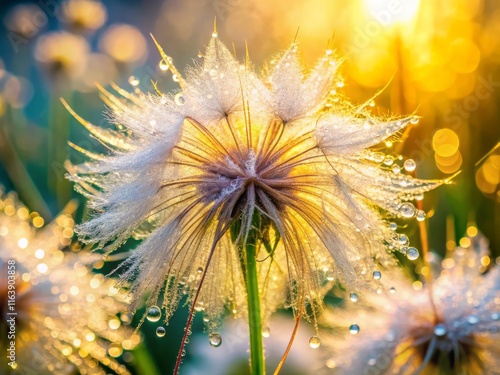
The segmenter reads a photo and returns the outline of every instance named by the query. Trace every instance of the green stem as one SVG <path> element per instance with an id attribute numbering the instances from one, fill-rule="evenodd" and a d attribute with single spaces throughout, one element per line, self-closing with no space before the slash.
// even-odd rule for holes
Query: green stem
<path id="1" fill-rule="evenodd" d="M 246 253 L 246 285 L 248 309 L 248 313 L 250 340 L 250 366 L 252 375 L 265 375 L 265 362 L 262 338 L 262 323 L 260 303 L 258 275 L 256 255 L 257 257 L 257 243 L 258 237 L 255 232 L 255 230 L 251 230 L 245 245 Z"/>

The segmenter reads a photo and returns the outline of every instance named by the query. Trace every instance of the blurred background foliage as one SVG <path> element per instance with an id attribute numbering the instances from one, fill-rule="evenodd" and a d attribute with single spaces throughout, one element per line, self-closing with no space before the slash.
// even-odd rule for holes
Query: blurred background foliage
<path id="1" fill-rule="evenodd" d="M 465 232 L 480 230 L 489 238 L 493 255 L 500 255 L 500 149 L 496 148 L 500 140 L 500 4 L 497 0 L 392 0 L 363 0 L 343 1 L 321 0 L 268 2 L 263 0 L 145 0 L 141 1 L 41 0 L 26 2 L 3 0 L 0 4 L 0 150 L 0 183 L 8 190 L 16 190 L 24 203 L 48 222 L 72 197 L 81 202 L 77 222 L 84 217 L 84 198 L 76 193 L 64 178 L 64 161 L 82 162 L 82 156 L 68 145 L 68 140 L 86 149 L 102 149 L 66 111 L 60 101 L 61 96 L 86 120 L 105 126 L 104 105 L 96 88 L 96 83 L 106 86 L 113 82 L 129 90 L 151 91 L 153 80 L 163 92 L 176 86 L 175 78 L 163 70 L 149 33 L 153 33 L 179 69 L 194 62 L 208 40 L 216 17 L 219 36 L 229 45 L 233 42 L 236 55 L 243 58 L 247 42 L 251 58 L 259 69 L 297 36 L 305 64 L 311 66 L 332 37 L 336 53 L 345 59 L 342 70 L 344 80 L 338 84 L 338 95 L 348 96 L 354 103 L 361 104 L 368 100 L 376 113 L 416 114 L 422 117 L 419 124 L 408 129 L 401 142 L 386 145 L 390 152 L 399 153 L 417 161 L 416 176 L 423 178 L 444 178 L 461 171 L 451 184 L 426 195 L 424 206 L 428 220 L 430 249 L 442 254 L 459 242 L 466 247 Z M 164 369 L 159 373 L 170 373 L 178 348 L 187 311 L 181 310 L 175 316 L 162 339 L 155 335 L 156 326 L 147 323 L 143 327 L 146 348 L 126 358 L 140 374 L 154 374 L 154 367 Z M 406 230 L 417 247 L 419 242 L 417 226 L 414 222 Z M 116 262 L 103 265 L 103 272 L 112 270 Z M 201 317 L 192 329 L 201 332 Z M 193 361 L 188 348 L 185 362 Z M 137 245 L 130 240 L 124 251 Z"/>

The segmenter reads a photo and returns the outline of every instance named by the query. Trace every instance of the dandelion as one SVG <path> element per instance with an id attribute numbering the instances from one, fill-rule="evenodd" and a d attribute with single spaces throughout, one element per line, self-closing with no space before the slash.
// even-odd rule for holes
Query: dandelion
<path id="1" fill-rule="evenodd" d="M 62 4 L 58 17 L 64 23 L 68 25 L 69 29 L 75 32 L 90 33 L 95 31 L 104 25 L 107 19 L 107 12 L 105 6 L 100 1 L 92 0 L 71 0 Z"/>
<path id="2" fill-rule="evenodd" d="M 436 374 L 442 371 L 455 374 L 497 374 L 500 367 L 500 354 L 498 345 L 500 328 L 500 273 L 498 267 L 491 267 L 487 240 L 479 233 L 476 237 L 464 237 L 465 243 L 471 242 L 470 248 L 457 247 L 441 264 L 439 276 L 423 287 L 419 281 L 413 283 L 396 270 L 385 280 L 381 280 L 382 294 L 369 296 L 355 303 L 348 302 L 345 311 L 337 310 L 325 317 L 325 324 L 341 327 L 345 333 L 343 338 L 335 336 L 325 342 L 324 348 L 328 358 L 324 367 L 324 373 L 353 374 Z M 347 333 L 354 324 L 359 327 L 355 332 Z"/>
<path id="3" fill-rule="evenodd" d="M 265 321 L 278 306 L 291 306 L 296 314 L 306 316 L 306 306 L 310 306 L 313 318 L 321 307 L 324 283 L 333 279 L 333 274 L 356 286 L 360 273 L 372 269 L 374 260 L 384 264 L 394 262 L 381 245 L 388 244 L 395 249 L 401 247 L 380 211 L 406 217 L 414 216 L 415 208 L 408 201 L 439 185 L 441 181 L 422 181 L 391 170 L 383 161 L 393 158 L 371 148 L 414 121 L 412 117 L 385 121 L 372 116 L 365 107 L 355 108 L 339 99 L 334 90 L 339 80 L 337 72 L 339 62 L 329 49 L 308 74 L 303 71 L 296 42 L 272 63 L 268 70 L 258 75 L 247 58 L 245 63 L 238 62 L 220 41 L 215 31 L 200 64 L 188 70 L 184 79 L 160 46 L 162 70 L 170 70 L 181 89 L 171 94 L 146 95 L 136 88 L 134 95 L 115 87 L 122 98 L 103 90 L 116 130 L 99 128 L 76 116 L 89 131 L 112 151 L 107 156 L 75 147 L 90 157 L 91 162 L 70 167 L 71 178 L 88 198 L 94 217 L 77 228 L 84 241 L 114 249 L 131 236 L 145 239 L 124 264 L 123 280 L 131 280 L 137 297 L 147 295 L 149 305 L 162 304 L 167 322 L 183 296 L 187 296 L 192 312 L 202 311 L 213 333 L 226 305 L 238 317 L 248 317 L 258 328 L 249 335 L 260 341 L 261 317 Z M 165 293 L 163 300 L 158 302 L 162 289 Z M 263 352 L 257 345 L 251 352 Z M 189 333 L 191 314 L 184 339 Z"/>
<path id="4" fill-rule="evenodd" d="M 70 215 L 62 214 L 52 223 L 39 230 L 44 224 L 42 218 L 19 203 L 13 194 L 0 197 L 0 268 L 2 275 L 0 282 L 0 306 L 2 334 L 0 345 L 2 352 L 0 364 L 3 373 L 72 374 L 105 374 L 111 371 L 117 374 L 129 374 L 126 368 L 115 359 L 126 349 L 133 349 L 141 338 L 125 325 L 131 322 L 125 311 L 126 301 L 125 294 L 114 287 L 114 283 L 101 275 L 91 273 L 85 265 L 85 259 L 74 254 L 60 251 L 70 243 L 73 232 L 73 220 Z M 9 323 L 14 315 L 15 325 Z"/>
<path id="5" fill-rule="evenodd" d="M 66 88 L 79 79 L 84 72 L 90 48 L 88 42 L 81 36 L 63 31 L 57 31 L 41 35 L 37 41 L 35 48 L 34 55 L 40 67 L 45 74 L 47 79 L 57 88 Z"/>

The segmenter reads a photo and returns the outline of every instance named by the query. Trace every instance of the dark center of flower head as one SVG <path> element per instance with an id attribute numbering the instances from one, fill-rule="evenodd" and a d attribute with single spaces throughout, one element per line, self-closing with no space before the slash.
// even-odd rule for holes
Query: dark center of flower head
<path id="1" fill-rule="evenodd" d="M 422 367 L 429 366 L 433 368 L 447 369 L 452 374 L 473 373 L 484 370 L 483 368 L 480 350 L 473 335 L 462 337 L 455 334 L 453 329 L 450 329 L 444 322 L 437 322 L 433 328 L 432 336 L 428 336 L 426 340 L 418 347 L 418 351 L 422 359 Z M 418 339 L 414 341 L 422 341 Z"/>
<path id="2" fill-rule="evenodd" d="M 272 225 L 277 225 L 285 210 L 296 205 L 300 194 L 307 194 L 312 184 L 312 173 L 310 169 L 318 157 L 316 145 L 309 133 L 292 133 L 281 120 L 275 119 L 265 123 L 253 124 L 240 118 L 233 119 L 227 117 L 218 123 L 209 127 L 192 120 L 188 120 L 189 125 L 183 135 L 181 142 L 177 147 L 180 162 L 192 168 L 197 173 L 184 180 L 193 184 L 200 202 L 211 207 L 211 211 L 218 221 L 231 227 L 231 232 L 238 230 L 241 235 L 249 233 L 250 228 L 256 226 L 255 215 L 259 215 L 258 225 L 260 232 L 265 232 Z M 315 178 L 319 178 L 317 172 Z"/>

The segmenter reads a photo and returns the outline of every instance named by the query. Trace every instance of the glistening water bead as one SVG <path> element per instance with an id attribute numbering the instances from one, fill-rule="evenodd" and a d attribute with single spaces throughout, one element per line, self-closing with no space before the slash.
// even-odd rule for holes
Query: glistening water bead
<path id="1" fill-rule="evenodd" d="M 360 330 L 360 327 L 356 324 L 351 324 L 349 328 L 349 332 L 354 335 L 358 334 Z"/>
<path id="2" fill-rule="evenodd" d="M 375 280 L 380 280 L 382 276 L 381 272 L 377 270 L 378 271 L 374 271 L 373 274 L 374 281 Z"/>
<path id="3" fill-rule="evenodd" d="M 404 169 L 409 172 L 413 172 L 416 168 L 416 164 L 414 160 L 413 159 L 409 159 L 405 161 L 403 167 L 404 165 Z"/>
<path id="4" fill-rule="evenodd" d="M 156 306 L 151 306 L 153 307 L 150 307 L 147 313 L 147 320 L 151 322 L 156 322 L 160 320 L 161 316 L 161 312 L 160 308 Z"/>
<path id="5" fill-rule="evenodd" d="M 312 349 L 316 349 L 320 347 L 321 343 L 321 340 L 316 336 L 312 336 L 309 341 L 309 345 Z"/>
<path id="6" fill-rule="evenodd" d="M 412 247 L 411 247 L 409 248 L 408 249 L 406 255 L 409 260 L 416 260 L 419 256 L 419 252 L 416 248 Z"/>
<path id="7" fill-rule="evenodd" d="M 211 333 L 209 336 L 209 342 L 211 346 L 216 348 L 220 346 L 222 343 L 222 337 L 217 333 Z"/>
<path id="8" fill-rule="evenodd" d="M 357 302 L 358 300 L 358 295 L 356 293 L 352 292 L 350 294 L 350 300 L 353 302 Z"/>
<path id="9" fill-rule="evenodd" d="M 435 335 L 440 337 L 446 335 L 447 331 L 447 329 L 445 325 L 441 324 L 437 324 L 434 328 L 434 333 Z"/>
<path id="10" fill-rule="evenodd" d="M 414 216 L 415 214 L 415 208 L 411 203 L 405 202 L 399 207 L 399 211 L 401 215 L 405 218 L 410 218 Z"/>
<path id="11" fill-rule="evenodd" d="M 262 335 L 264 338 L 268 338 L 270 335 L 270 328 L 268 327 L 264 327 L 262 330 Z"/>
<path id="12" fill-rule="evenodd" d="M 164 327 L 160 326 L 161 327 L 157 327 L 156 331 L 156 335 L 159 337 L 164 337 L 166 333 L 166 329 Z"/>
<path id="13" fill-rule="evenodd" d="M 426 215 L 424 211 L 422 210 L 417 210 L 416 217 L 417 221 L 421 222 L 425 220 Z"/>

